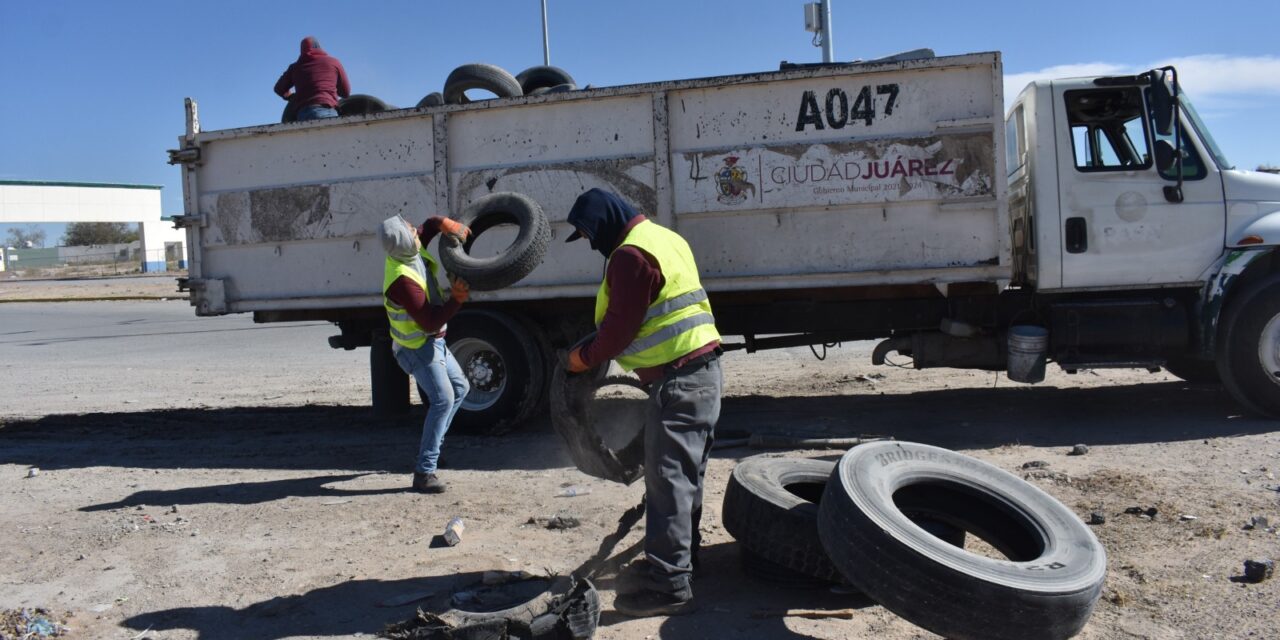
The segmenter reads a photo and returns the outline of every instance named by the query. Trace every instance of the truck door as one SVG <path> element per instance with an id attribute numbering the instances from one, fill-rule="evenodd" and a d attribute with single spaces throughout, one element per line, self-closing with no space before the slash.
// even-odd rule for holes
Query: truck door
<path id="1" fill-rule="evenodd" d="M 1150 119 L 1148 90 L 1134 86 L 1097 87 L 1091 84 L 1053 83 L 1055 121 L 1057 126 L 1063 288 L 1080 288 L 1186 284 L 1196 282 L 1223 250 L 1226 214 L 1220 172 L 1194 140 L 1193 129 L 1183 117 L 1184 201 L 1168 202 L 1162 187 L 1176 183 L 1176 168 L 1162 173 L 1156 167 L 1153 145 L 1161 142 Z"/>

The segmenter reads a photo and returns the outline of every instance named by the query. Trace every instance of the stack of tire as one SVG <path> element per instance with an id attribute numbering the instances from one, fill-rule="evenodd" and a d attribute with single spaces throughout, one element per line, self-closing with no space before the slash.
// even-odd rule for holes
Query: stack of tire
<path id="1" fill-rule="evenodd" d="M 470 90 L 488 91 L 498 98 L 566 92 L 576 90 L 577 86 L 572 76 L 562 69 L 547 64 L 531 67 L 514 76 L 498 66 L 484 63 L 468 63 L 455 68 L 447 78 L 442 92 L 430 92 L 415 105 L 419 108 L 441 106 L 447 104 L 467 104 L 473 101 L 465 93 Z M 339 116 L 366 115 L 398 108 L 370 95 L 356 94 L 339 100 L 337 107 Z M 291 101 L 285 106 L 280 122 L 294 122 L 299 105 Z"/>
<path id="2" fill-rule="evenodd" d="M 725 494 L 722 518 L 726 529 L 742 546 L 746 572 L 794 585 L 819 585 L 843 581 L 910 622 L 950 639 L 1065 639 L 1076 635 L 1087 621 L 1101 592 L 1106 568 L 1105 550 L 1084 523 L 1060 502 L 1024 480 L 984 462 L 944 449 L 910 442 L 879 442 L 854 447 L 837 462 L 755 456 L 736 466 Z M 964 550 L 965 533 L 981 539 L 1006 557 L 997 559 Z"/>

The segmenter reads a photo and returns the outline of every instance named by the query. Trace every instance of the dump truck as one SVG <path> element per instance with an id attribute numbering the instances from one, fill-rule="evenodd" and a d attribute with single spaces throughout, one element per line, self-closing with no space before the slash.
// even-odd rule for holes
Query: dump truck
<path id="1" fill-rule="evenodd" d="M 472 383 L 458 422 L 486 427 L 514 424 L 532 414 L 545 396 L 555 352 L 590 330 L 592 303 L 604 269 L 599 255 L 560 242 L 572 231 L 565 218 L 576 196 L 593 186 L 615 191 L 646 215 L 689 240 L 727 349 L 758 350 L 879 339 L 872 361 L 910 358 L 915 368 L 946 367 L 1006 371 L 1015 379 L 1034 383 L 1048 361 L 1069 372 L 1102 368 L 1165 369 L 1191 382 L 1221 382 L 1250 413 L 1280 417 L 1280 177 L 1237 169 L 1223 155 L 1169 67 L 1127 76 L 1059 79 L 1031 83 L 1005 108 L 1001 55 L 990 52 L 840 64 L 784 65 L 777 71 L 556 92 L 406 109 L 315 121 L 202 132 L 195 101 L 187 100 L 187 127 L 169 161 L 181 165 L 190 260 L 188 286 L 197 315 L 252 313 L 256 322 L 327 320 L 339 329 L 328 346 L 346 349 L 369 347 L 373 406 L 383 412 L 405 411 L 410 403 L 409 382 L 392 358 L 381 294 L 383 253 L 375 234 L 378 222 L 396 213 L 418 223 L 429 215 L 452 215 L 492 192 L 522 193 L 543 209 L 554 236 L 544 260 L 526 278 L 503 290 L 478 292 L 450 324 L 446 338 Z M 476 237 L 472 252 L 501 253 L 519 230 L 499 224 Z"/>

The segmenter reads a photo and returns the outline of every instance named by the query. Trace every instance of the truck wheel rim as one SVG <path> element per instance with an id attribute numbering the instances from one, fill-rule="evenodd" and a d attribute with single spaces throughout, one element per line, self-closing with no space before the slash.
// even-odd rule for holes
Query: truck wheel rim
<path id="1" fill-rule="evenodd" d="M 1274 383 L 1280 384 L 1280 313 L 1268 322 L 1261 333 L 1258 349 L 1259 362 Z"/>
<path id="2" fill-rule="evenodd" d="M 506 364 L 499 352 L 487 342 L 473 338 L 465 338 L 454 343 L 450 348 L 469 382 L 471 388 L 462 405 L 462 410 L 477 411 L 486 409 L 494 405 L 504 393 L 508 379 Z"/>

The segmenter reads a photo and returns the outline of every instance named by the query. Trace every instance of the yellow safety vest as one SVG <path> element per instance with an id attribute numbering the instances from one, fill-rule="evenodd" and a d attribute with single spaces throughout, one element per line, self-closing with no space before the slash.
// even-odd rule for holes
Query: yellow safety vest
<path id="1" fill-rule="evenodd" d="M 646 220 L 634 226 L 618 247 L 635 246 L 651 256 L 657 261 L 665 282 L 656 299 L 649 307 L 640 328 L 632 342 L 615 360 L 626 371 L 667 364 L 712 342 L 720 339 L 705 291 L 701 286 L 694 258 L 686 241 L 679 235 L 655 223 Z M 595 322 L 597 326 L 602 322 L 609 303 L 610 294 L 607 279 L 601 285 L 596 297 Z"/>
<path id="2" fill-rule="evenodd" d="M 436 306 L 443 304 L 443 297 L 439 288 L 437 278 L 438 266 L 425 248 L 420 251 L 421 261 L 415 260 L 408 263 L 401 262 L 388 256 L 385 261 L 383 291 L 384 303 L 389 323 L 389 333 L 396 343 L 409 348 L 419 348 L 426 343 L 428 335 L 405 309 L 387 297 L 387 291 L 394 281 L 403 275 L 420 286 L 426 292 L 429 304 Z M 430 277 L 421 269 L 424 262 L 429 271 Z M 440 330 L 445 330 L 443 325 Z"/>

